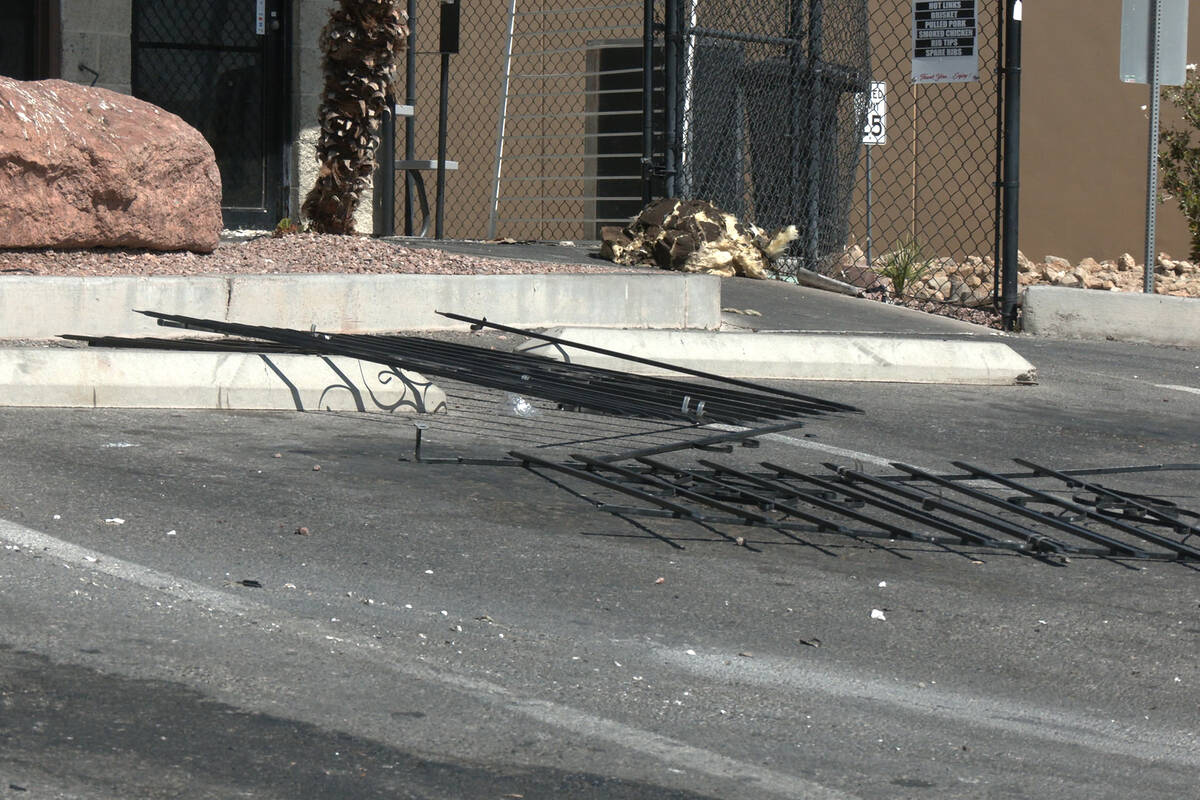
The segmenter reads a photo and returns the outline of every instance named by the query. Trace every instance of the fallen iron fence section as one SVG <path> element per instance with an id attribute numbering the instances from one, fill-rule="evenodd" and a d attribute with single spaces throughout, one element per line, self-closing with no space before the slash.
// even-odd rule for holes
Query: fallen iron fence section
<path id="1" fill-rule="evenodd" d="M 998 473 L 962 462 L 952 462 L 961 473 L 938 475 L 896 462 L 896 474 L 880 476 L 826 463 L 826 473 L 811 474 L 763 461 L 756 472 L 701 458 L 698 468 L 673 466 L 644 455 L 620 461 L 577 454 L 570 463 L 555 462 L 523 451 L 509 453 L 528 466 L 550 470 L 606 489 L 627 499 L 626 503 L 595 501 L 598 508 L 620 516 L 669 518 L 711 526 L 743 526 L 775 531 L 790 539 L 812 544 L 805 535 L 837 534 L 864 539 L 891 539 L 1012 551 L 1043 558 L 1083 555 L 1115 558 L 1200 561 L 1200 514 L 1167 500 L 1107 487 L 1086 478 L 1094 474 L 1118 475 L 1147 468 L 1062 471 L 1018 459 L 1029 473 Z M 1155 469 L 1200 469 L 1198 464 L 1160 466 Z M 626 504 L 631 497 L 641 505 Z"/>
<path id="2" fill-rule="evenodd" d="M 346 356 L 433 376 L 449 378 L 512 393 L 542 398 L 566 407 L 638 417 L 732 424 L 787 419 L 858 409 L 819 398 L 686 369 L 688 373 L 728 384 L 724 386 L 631 374 L 547 359 L 541 356 L 504 352 L 413 336 L 373 336 L 330 333 L 240 324 L 141 310 L 164 326 L 259 339 L 308 353 Z M 539 336 L 531 332 L 499 325 L 503 329 Z M 589 347 L 559 339 L 568 346 Z M 603 351 L 611 355 L 627 357 L 613 351 Z M 492 324 L 476 319 L 477 325 Z"/>
<path id="3" fill-rule="evenodd" d="M 700 458 L 693 467 L 668 464 L 657 457 L 682 450 L 729 453 L 734 444 L 753 448 L 761 437 L 801 427 L 803 418 L 859 410 L 844 404 L 623 354 L 461 315 L 445 314 L 478 328 L 490 327 L 680 371 L 707 381 L 688 381 L 636 375 L 528 355 L 411 336 L 365 336 L 265 327 L 144 311 L 161 325 L 259 340 L 186 342 L 175 340 L 77 336 L 91 345 L 268 350 L 345 356 L 555 403 L 560 408 L 651 420 L 669 420 L 694 432 L 700 424 L 719 423 L 734 428 L 597 456 L 574 451 L 567 462 L 516 449 L 505 459 L 426 458 L 421 451 L 423 425 L 418 424 L 414 460 L 464 463 L 517 464 L 603 487 L 625 502 L 593 501 L 598 508 L 625 518 L 655 517 L 699 524 L 729 540 L 722 526 L 740 526 L 776 532 L 791 540 L 817 547 L 816 535 L 833 534 L 863 540 L 899 540 L 1017 552 L 1052 561 L 1078 554 L 1120 559 L 1200 561 L 1200 513 L 1170 500 L 1102 484 L 1098 480 L 1157 470 L 1200 470 L 1200 463 L 1063 471 L 1022 459 L 1013 459 L 1026 471 L 1001 473 L 960 461 L 952 462 L 958 473 L 940 474 L 894 462 L 894 473 L 879 475 L 826 463 L 824 472 L 808 473 L 765 460 L 750 468 Z M 623 439 L 623 432 L 579 439 L 579 443 Z M 649 532 L 675 547 L 681 546 L 669 536 Z"/>

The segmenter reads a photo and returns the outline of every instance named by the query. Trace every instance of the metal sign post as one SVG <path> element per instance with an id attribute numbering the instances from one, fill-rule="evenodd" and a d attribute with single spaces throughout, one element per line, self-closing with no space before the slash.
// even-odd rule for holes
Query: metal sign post
<path id="1" fill-rule="evenodd" d="M 865 104 L 863 119 L 862 143 L 866 146 L 865 159 L 866 248 L 865 253 L 868 269 L 873 265 L 872 247 L 873 241 L 873 213 L 872 150 L 875 145 L 886 144 L 887 111 L 886 82 L 880 81 L 871 81 L 869 94 L 859 94 L 859 102 Z"/>
<path id="2" fill-rule="evenodd" d="M 1124 0 L 1122 10 L 1122 29 L 1120 75 L 1122 81 L 1128 83 L 1148 83 L 1150 87 L 1148 148 L 1144 278 L 1144 292 L 1153 294 L 1158 190 L 1158 149 L 1160 130 L 1160 94 L 1162 85 L 1182 85 L 1186 80 L 1187 0 Z"/>
<path id="3" fill-rule="evenodd" d="M 441 57 L 439 100 L 437 168 L 437 198 L 435 216 L 435 239 L 442 239 L 444 231 L 444 204 L 447 162 L 446 155 L 448 116 L 449 75 L 450 55 L 459 53 L 459 41 L 460 5 L 459 0 L 442 0 L 440 10 L 439 52 Z"/>
<path id="4" fill-rule="evenodd" d="M 1160 129 L 1160 103 L 1161 69 L 1159 54 L 1162 27 L 1161 0 L 1152 0 L 1150 15 L 1152 32 L 1149 52 L 1150 70 L 1150 97 L 1147 172 L 1147 203 L 1145 236 L 1146 246 L 1144 266 L 1144 293 L 1154 293 L 1154 269 L 1156 245 L 1156 208 L 1158 196 L 1158 183 L 1157 160 Z"/>

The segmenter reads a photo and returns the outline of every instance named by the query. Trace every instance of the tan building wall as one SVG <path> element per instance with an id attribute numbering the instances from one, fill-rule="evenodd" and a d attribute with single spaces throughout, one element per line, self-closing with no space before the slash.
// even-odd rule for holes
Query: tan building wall
<path id="1" fill-rule="evenodd" d="M 1141 261 L 1144 252 L 1148 121 L 1141 107 L 1149 102 L 1148 86 L 1124 84 L 1118 80 L 1121 2 L 1092 2 L 1088 0 L 1038 0 L 1024 4 L 1023 43 L 1020 247 L 1032 259 L 1051 253 L 1076 261 L 1084 257 L 1111 258 L 1128 251 Z M 1189 237 L 1182 216 L 1173 200 L 1160 205 L 1156 249 L 1182 258 L 1189 251 Z M 1200 39 L 1200 7 L 1193 3 L 1189 15 L 1189 59 Z M 1163 121 L 1175 116 L 1164 106 Z"/>
<path id="2" fill-rule="evenodd" d="M 1084 257 L 1113 258 L 1128 251 L 1141 260 L 1144 254 L 1148 119 L 1142 106 L 1149 102 L 1149 87 L 1119 82 L 1121 1 L 1034 0 L 1024 3 L 1021 126 L 1019 248 L 1032 259 L 1054 254 L 1077 262 Z M 875 148 L 874 255 L 913 234 L 932 256 L 991 256 L 977 245 L 991 242 L 994 142 L 998 9 L 1004 0 L 978 2 L 981 45 L 979 83 L 911 86 L 908 57 L 909 3 L 905 0 L 871 0 L 874 77 L 888 82 L 888 144 Z M 1176 204 L 1169 200 L 1158 205 L 1157 250 L 1181 257 L 1189 251 L 1189 234 Z M 862 244 L 866 235 L 861 185 L 852 222 L 852 240 Z M 1193 10 L 1189 20 L 1192 42 L 1200 30 L 1200 10 Z M 1163 107 L 1164 125 L 1172 119 L 1171 108 Z"/>

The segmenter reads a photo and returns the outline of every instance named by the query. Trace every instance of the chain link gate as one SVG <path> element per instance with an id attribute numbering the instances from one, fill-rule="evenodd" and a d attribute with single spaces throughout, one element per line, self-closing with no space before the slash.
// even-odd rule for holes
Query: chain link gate
<path id="1" fill-rule="evenodd" d="M 666 51 L 667 115 L 660 125 L 674 150 L 654 155 L 669 184 L 665 193 L 706 200 L 769 229 L 795 223 L 801 232 L 781 270 L 786 277 L 788 263 L 828 273 L 854 243 L 872 252 L 869 266 L 880 266 L 880 255 L 908 243 L 918 244 L 937 270 L 969 264 L 975 273 L 987 272 L 987 288 L 994 291 L 999 242 L 1000 113 L 1003 1 L 994 3 L 995 15 L 978 3 L 979 82 L 913 85 L 911 78 L 912 3 L 874 0 L 754 0 L 733 5 L 694 0 L 658 0 L 654 27 L 659 49 Z M 863 146 L 861 133 L 870 82 L 882 80 L 888 84 L 888 140 L 886 145 Z"/>
<path id="2" fill-rule="evenodd" d="M 744 0 L 735 4 L 708 0 L 658 0 L 654 24 L 666 64 L 665 139 L 668 145 L 661 162 L 668 194 L 706 201 L 769 230 L 795 224 L 800 234 L 783 263 L 819 270 L 841 255 L 849 235 L 849 217 L 861 149 L 862 104 L 855 99 L 867 90 L 870 74 L 866 0 Z"/>

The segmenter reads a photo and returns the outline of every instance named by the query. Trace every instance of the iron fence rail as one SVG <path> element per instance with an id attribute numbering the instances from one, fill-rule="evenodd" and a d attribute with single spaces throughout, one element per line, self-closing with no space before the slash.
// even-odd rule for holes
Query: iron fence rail
<path id="1" fill-rule="evenodd" d="M 731 379 L 739 388 L 628 374 L 618 371 L 554 361 L 540 356 L 505 352 L 411 336 L 373 336 L 306 331 L 235 323 L 148 311 L 140 311 L 165 326 L 260 339 L 306 352 L 355 357 L 393 368 L 459 380 L 494 389 L 543 398 L 564 406 L 649 418 L 728 423 L 787 419 L 855 409 L 844 405 Z"/>

